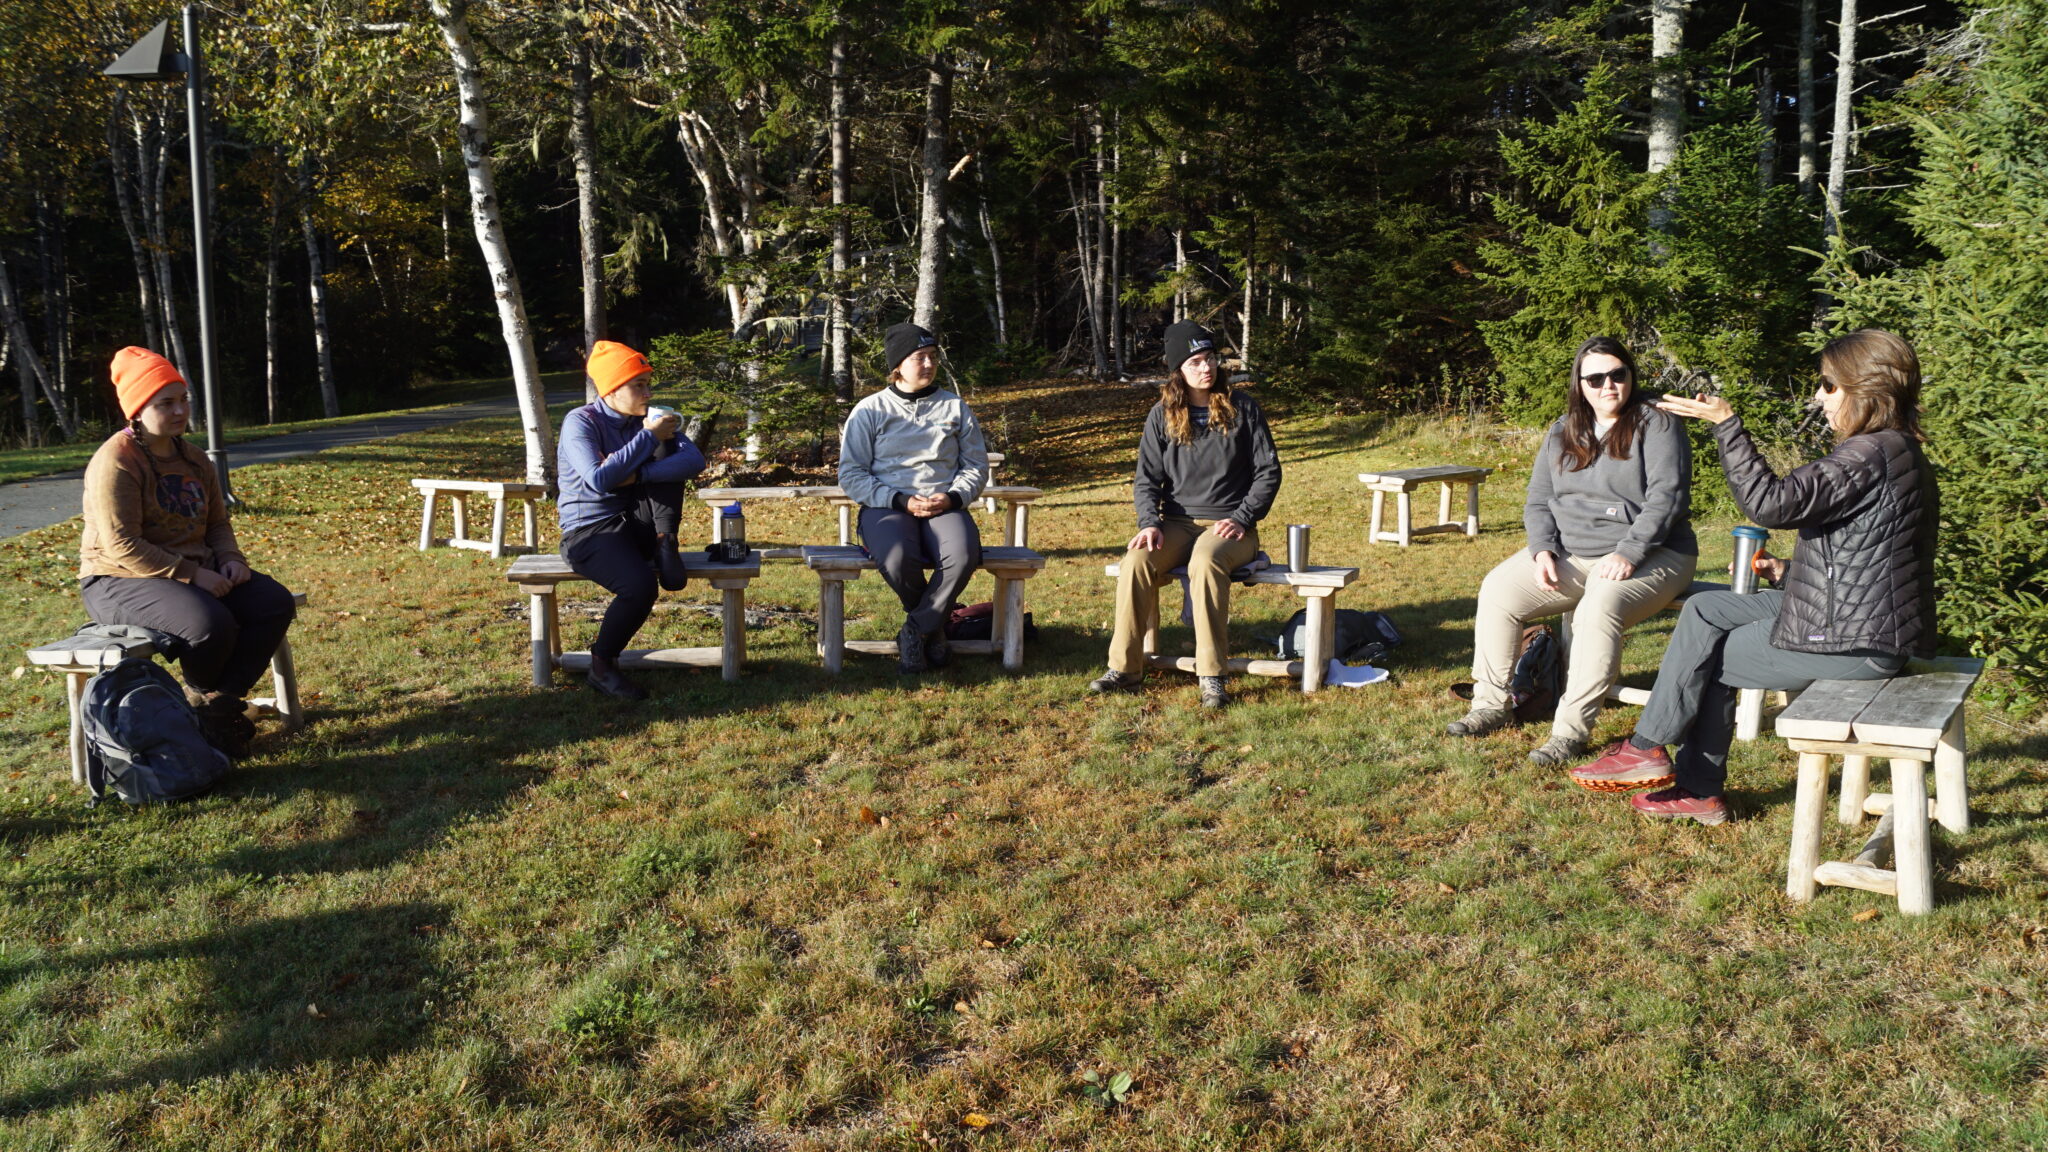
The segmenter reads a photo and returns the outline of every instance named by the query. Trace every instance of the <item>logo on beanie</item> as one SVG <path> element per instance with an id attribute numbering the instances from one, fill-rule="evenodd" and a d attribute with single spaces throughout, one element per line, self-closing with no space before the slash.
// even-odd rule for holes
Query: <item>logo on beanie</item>
<path id="1" fill-rule="evenodd" d="M 1197 338 L 1189 340 L 1188 349 L 1190 354 L 1201 351 L 1209 350 L 1214 347 L 1213 341 L 1205 338 Z"/>
<path id="2" fill-rule="evenodd" d="M 920 336 L 916 347 L 920 349 L 928 347 L 936 346 L 938 342 L 934 336 L 926 334 Z"/>

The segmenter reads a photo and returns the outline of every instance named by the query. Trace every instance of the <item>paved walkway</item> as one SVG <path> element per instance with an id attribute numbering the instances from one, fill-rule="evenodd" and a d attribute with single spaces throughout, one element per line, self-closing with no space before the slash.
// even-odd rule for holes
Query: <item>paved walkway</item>
<path id="1" fill-rule="evenodd" d="M 335 448 L 396 437 L 473 419 L 517 415 L 517 401 L 509 392 L 505 397 L 419 412 L 369 416 L 348 423 L 226 445 L 230 471 L 249 465 L 299 457 Z M 0 539 L 66 521 L 81 514 L 83 469 L 0 486 Z M 575 401 L 583 395 L 579 389 L 551 392 L 545 397 L 550 405 Z"/>

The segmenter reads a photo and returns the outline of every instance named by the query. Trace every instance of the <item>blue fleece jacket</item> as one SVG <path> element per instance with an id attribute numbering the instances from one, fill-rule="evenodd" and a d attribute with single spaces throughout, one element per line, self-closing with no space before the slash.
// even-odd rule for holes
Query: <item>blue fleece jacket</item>
<path id="1" fill-rule="evenodd" d="M 680 433 L 672 440 L 672 451 L 645 429 L 642 417 L 619 414 L 599 400 L 573 410 L 566 416 L 558 442 L 558 510 L 560 529 L 564 534 L 632 509 L 639 498 L 637 483 L 684 482 L 701 472 L 706 462 L 698 448 Z"/>

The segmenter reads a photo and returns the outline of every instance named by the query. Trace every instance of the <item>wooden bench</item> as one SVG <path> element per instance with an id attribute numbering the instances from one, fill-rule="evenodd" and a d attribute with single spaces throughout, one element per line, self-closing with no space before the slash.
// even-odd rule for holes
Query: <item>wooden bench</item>
<path id="1" fill-rule="evenodd" d="M 697 490 L 695 498 L 711 506 L 712 542 L 722 541 L 721 507 L 734 502 L 819 498 L 828 500 L 838 511 L 839 547 L 855 546 L 855 518 L 859 505 L 838 486 L 787 486 L 751 488 L 706 488 Z M 993 511 L 997 501 L 1004 505 L 1004 547 L 1028 548 L 1028 506 L 1044 495 L 1041 489 L 1025 486 L 990 486 L 983 489 L 982 502 Z M 768 559 L 802 559 L 802 549 L 769 549 L 764 553 Z"/>
<path id="2" fill-rule="evenodd" d="M 983 548 L 980 570 L 987 571 L 996 581 L 991 640 L 958 640 L 949 642 L 954 651 L 970 653 L 1001 653 L 1003 668 L 1014 671 L 1022 666 L 1024 612 L 1023 583 L 1045 569 L 1045 556 L 1022 547 L 994 546 Z M 879 566 L 857 545 L 808 546 L 803 549 L 805 563 L 820 578 L 819 651 L 827 671 L 836 674 L 842 669 L 844 651 L 895 655 L 895 641 L 849 641 L 844 638 L 844 584 Z"/>
<path id="3" fill-rule="evenodd" d="M 1277 585 L 1291 587 L 1305 602 L 1308 626 L 1301 660 L 1227 658 L 1226 670 L 1253 675 L 1299 677 L 1303 693 L 1313 693 L 1321 688 L 1329 661 L 1333 658 L 1335 595 L 1358 578 L 1359 568 L 1310 565 L 1301 571 L 1290 571 L 1284 564 L 1253 571 L 1240 570 L 1231 574 L 1233 583 L 1249 585 Z M 1194 673 L 1197 665 L 1193 657 L 1167 657 L 1159 654 L 1159 607 L 1155 596 L 1145 623 L 1143 645 L 1149 666 Z M 1113 579 L 1120 576 L 1120 562 L 1105 565 L 1105 574 Z M 1185 576 L 1185 566 L 1171 570 L 1174 576 Z"/>
<path id="4" fill-rule="evenodd" d="M 684 566 L 692 580 L 703 580 L 722 592 L 722 646 L 625 651 L 618 662 L 622 669 L 685 667 L 720 667 L 725 681 L 737 681 L 745 655 L 744 589 L 760 572 L 761 555 L 757 550 L 743 563 L 710 562 L 700 553 L 683 553 Z M 580 672 L 590 667 L 588 651 L 563 652 L 555 593 L 559 584 L 583 580 L 559 555 L 529 555 L 515 560 L 505 578 L 530 598 L 533 685 L 550 688 L 556 667 Z"/>
<path id="5" fill-rule="evenodd" d="M 86 742 L 80 707 L 83 692 L 90 677 L 128 658 L 152 658 L 158 653 L 154 645 L 144 640 L 125 641 L 88 636 L 73 636 L 26 650 L 29 664 L 47 671 L 65 674 L 69 719 L 69 754 L 73 782 L 86 782 Z M 249 699 L 250 708 L 263 714 L 277 716 L 287 731 L 303 727 L 304 715 L 296 683 L 296 670 L 288 634 L 280 643 L 270 663 L 275 696 Z M 306 593 L 294 593 L 294 605 L 303 608 L 307 602 Z"/>
<path id="6" fill-rule="evenodd" d="M 536 502 L 545 496 L 544 485 L 519 482 L 414 479 L 410 483 L 424 495 L 419 547 L 422 552 L 441 545 L 485 551 L 495 559 L 510 554 L 537 552 Z M 487 541 L 468 537 L 468 498 L 477 494 L 489 495 L 494 501 L 491 536 Z M 505 543 L 506 503 L 508 499 L 520 501 L 523 509 L 524 543 L 509 546 Z M 436 538 L 434 531 L 437 498 L 448 497 L 452 514 L 452 536 Z"/>
<path id="7" fill-rule="evenodd" d="M 1925 770 L 1932 762 L 1936 785 L 1933 815 L 1951 834 L 1969 830 L 1964 701 L 1984 669 L 1981 659 L 1914 661 L 1899 677 L 1873 681 L 1819 681 L 1804 689 L 1776 720 L 1776 731 L 1798 755 L 1798 775 L 1786 879 L 1786 894 L 1798 902 L 1812 901 L 1820 885 L 1847 886 L 1894 896 L 1902 915 L 1929 913 L 1933 904 L 1931 852 Z M 1868 812 L 1887 816 L 1856 861 L 1823 863 L 1818 859 L 1831 758 L 1837 755 L 1844 760 L 1838 818 L 1842 824 L 1858 824 Z M 1870 758 L 1890 759 L 1893 791 L 1888 796 L 1869 794 Z M 1877 866 L 1887 848 L 1896 858 L 1893 870 Z"/>
<path id="8" fill-rule="evenodd" d="M 1391 542 L 1406 548 L 1415 536 L 1447 532 L 1460 532 L 1469 538 L 1479 534 L 1479 487 L 1492 472 L 1491 468 L 1443 465 L 1357 474 L 1372 493 L 1372 509 L 1367 543 Z M 1428 482 L 1441 484 L 1438 524 L 1418 527 L 1413 524 L 1411 494 Z M 1463 521 L 1452 521 L 1451 514 L 1453 487 L 1463 483 L 1466 491 L 1466 515 Z M 1382 530 L 1384 499 L 1389 494 L 1396 495 L 1396 529 L 1390 533 Z"/>

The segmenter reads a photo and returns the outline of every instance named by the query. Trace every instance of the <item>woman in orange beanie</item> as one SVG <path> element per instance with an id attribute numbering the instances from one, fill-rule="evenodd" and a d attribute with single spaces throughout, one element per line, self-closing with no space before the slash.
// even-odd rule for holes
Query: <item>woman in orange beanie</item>
<path id="1" fill-rule="evenodd" d="M 129 424 L 103 442 L 86 469 L 80 575 L 82 600 L 97 623 L 135 625 L 176 638 L 164 651 L 179 658 L 186 685 L 208 735 L 231 756 L 242 755 L 255 730 L 245 716 L 245 696 L 270 662 L 295 615 L 293 594 L 272 578 L 252 570 L 239 548 L 213 467 L 201 451 L 183 440 L 191 412 L 189 387 L 174 365 L 148 349 L 128 346 L 114 356 L 110 370 L 120 407 Z"/>
<path id="2" fill-rule="evenodd" d="M 681 589 L 686 578 L 677 542 L 685 482 L 702 471 L 706 461 L 694 444 L 679 434 L 680 418 L 673 414 L 649 415 L 652 371 L 642 354 L 617 342 L 597 341 L 585 369 L 601 398 L 569 412 L 561 431 L 558 453 L 558 507 L 563 557 L 572 569 L 615 595 L 590 646 L 591 664 L 586 680 L 599 691 L 628 700 L 644 699 L 646 692 L 618 669 L 617 660 L 651 612 L 660 588 Z"/>

